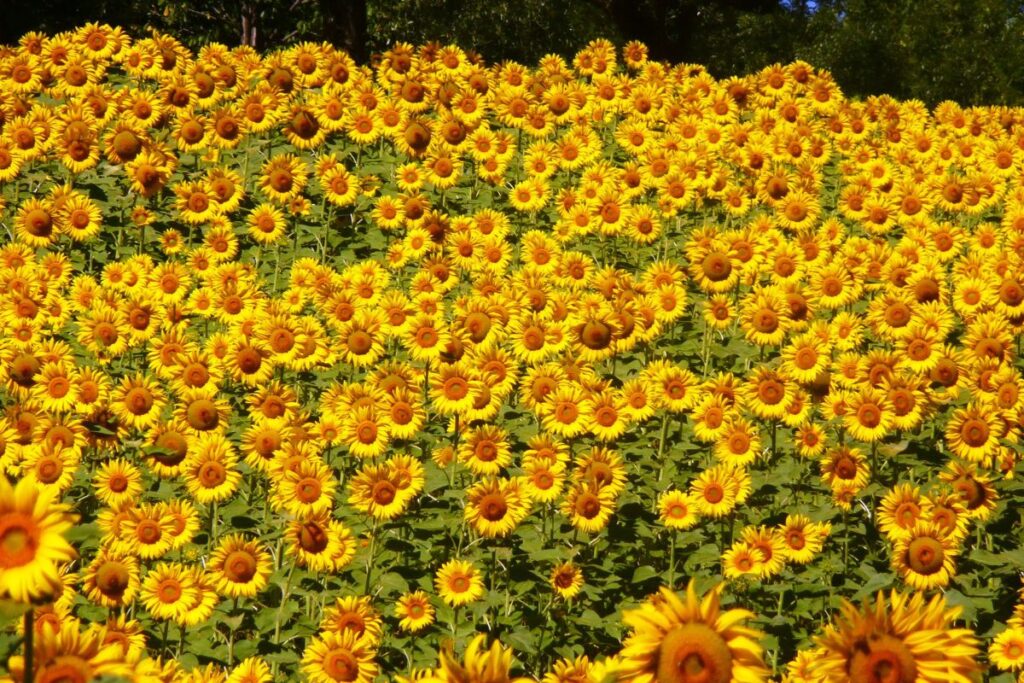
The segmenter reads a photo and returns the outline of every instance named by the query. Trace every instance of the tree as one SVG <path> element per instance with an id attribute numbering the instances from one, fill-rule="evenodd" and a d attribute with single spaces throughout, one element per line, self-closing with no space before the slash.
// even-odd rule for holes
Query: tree
<path id="1" fill-rule="evenodd" d="M 903 0 L 896 2 L 877 0 L 828 0 L 820 3 L 816 15 L 815 39 L 804 52 L 809 61 L 830 68 L 841 85 L 848 93 L 861 94 L 884 92 L 903 98 L 917 98 L 931 105 L 947 99 L 968 103 L 1020 103 L 1024 98 L 1022 67 L 1024 63 L 1024 28 L 1021 3 L 1007 0 L 955 0 L 939 3 L 928 0 Z"/>
<path id="2" fill-rule="evenodd" d="M 398 41 L 454 43 L 479 53 L 491 63 L 509 59 L 529 64 L 552 52 L 570 58 L 594 38 L 606 38 L 620 46 L 631 39 L 646 42 L 653 59 L 704 64 L 716 77 L 752 73 L 769 64 L 802 59 L 831 71 L 846 94 L 861 97 L 884 92 L 900 98 L 918 98 L 931 106 L 948 98 L 964 103 L 1024 104 L 1024 6 L 1021 0 L 716 0 L 345 0 L 158 0 L 148 5 L 128 0 L 0 0 L 0 43 L 13 43 L 29 29 L 55 33 L 95 20 L 123 26 L 131 35 L 144 36 L 152 27 L 170 33 L 194 49 L 209 41 L 268 50 L 306 40 L 328 40 L 364 62 Z"/>
<path id="3" fill-rule="evenodd" d="M 368 9 L 366 0 L 319 0 L 319 12 L 322 24 L 322 39 L 345 49 L 359 62 L 366 62 L 368 55 L 367 19 Z"/>
<path id="4" fill-rule="evenodd" d="M 317 3 L 313 0 L 187 0 L 158 0 L 148 19 L 152 26 L 170 33 L 189 46 L 212 41 L 233 45 L 241 44 L 260 49 L 270 49 L 277 46 L 317 37 Z"/>

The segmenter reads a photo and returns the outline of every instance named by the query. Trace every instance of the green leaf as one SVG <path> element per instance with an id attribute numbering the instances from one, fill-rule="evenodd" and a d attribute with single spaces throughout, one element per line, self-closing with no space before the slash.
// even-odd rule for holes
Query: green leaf
<path id="1" fill-rule="evenodd" d="M 659 572 L 649 565 L 644 565 L 636 568 L 632 575 L 631 582 L 635 584 L 644 582 L 656 577 L 659 576 Z"/>

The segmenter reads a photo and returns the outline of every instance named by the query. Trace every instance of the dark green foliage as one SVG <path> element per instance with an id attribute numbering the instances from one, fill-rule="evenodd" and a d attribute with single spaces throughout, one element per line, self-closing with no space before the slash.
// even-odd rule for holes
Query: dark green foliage
<path id="1" fill-rule="evenodd" d="M 606 38 L 620 45 L 635 39 L 647 43 L 654 59 L 704 64 L 716 77 L 750 73 L 772 63 L 802 59 L 831 70 L 846 94 L 856 97 L 880 94 L 919 99 L 932 106 L 948 98 L 964 104 L 1024 104 L 1024 4 L 1014 0 L 723 0 L 373 0 L 157 0 L 152 4 L 123 0 L 0 0 L 0 43 L 14 43 L 26 30 L 61 31 L 95 20 L 120 25 L 134 35 L 144 35 L 150 27 L 169 32 L 194 49 L 205 42 L 244 43 L 265 50 L 305 40 L 327 40 L 345 48 L 362 61 L 397 41 L 454 43 L 480 53 L 491 63 L 509 59 L 531 64 L 550 52 L 569 58 L 594 38 Z"/>

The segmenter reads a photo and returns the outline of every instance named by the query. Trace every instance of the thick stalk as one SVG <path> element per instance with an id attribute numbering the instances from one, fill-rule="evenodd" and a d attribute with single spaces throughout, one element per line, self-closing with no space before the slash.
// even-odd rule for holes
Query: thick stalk
<path id="1" fill-rule="evenodd" d="M 25 632 L 24 641 L 25 646 L 24 663 L 24 674 L 23 679 L 24 683 L 31 683 L 34 678 L 33 672 L 34 638 L 34 608 L 29 606 L 24 618 L 24 628 Z"/>

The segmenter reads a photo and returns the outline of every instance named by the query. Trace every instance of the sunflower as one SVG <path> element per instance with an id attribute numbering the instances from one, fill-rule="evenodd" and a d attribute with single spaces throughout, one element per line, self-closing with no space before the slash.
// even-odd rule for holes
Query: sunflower
<path id="1" fill-rule="evenodd" d="M 87 630 L 87 634 L 101 634 L 102 640 L 105 645 L 113 644 L 117 645 L 123 658 L 130 662 L 137 662 L 145 655 L 146 641 L 146 635 L 139 620 L 123 614 L 116 617 L 109 617 L 104 621 L 91 623 Z"/>
<path id="2" fill-rule="evenodd" d="M 473 407 L 474 400 L 473 385 L 479 382 L 478 373 L 464 359 L 455 363 L 442 365 L 436 373 L 432 373 L 430 379 L 430 397 L 435 409 L 445 415 L 453 415 L 465 412 Z"/>
<path id="3" fill-rule="evenodd" d="M 545 401 L 537 406 L 536 411 L 541 417 L 541 425 L 547 431 L 552 432 L 566 438 L 573 438 L 585 432 L 586 426 L 584 412 L 585 392 L 579 385 L 573 382 L 567 382 L 554 388 L 547 397 Z"/>
<path id="4" fill-rule="evenodd" d="M 747 340 L 758 346 L 778 346 L 785 338 L 791 324 L 788 314 L 789 308 L 788 303 L 782 291 L 773 287 L 757 289 L 746 296 L 741 308 L 740 321 Z"/>
<path id="5" fill-rule="evenodd" d="M 331 533 L 331 521 L 327 512 L 301 519 L 290 520 L 285 528 L 286 552 L 295 557 L 298 564 L 315 572 L 329 572 L 334 570 L 335 556 L 343 549 L 339 546 L 337 534 Z"/>
<path id="6" fill-rule="evenodd" d="M 177 477 L 181 472 L 183 464 L 188 454 L 189 439 L 188 431 L 185 427 L 170 422 L 159 423 L 150 429 L 143 447 L 144 461 L 151 471 L 161 478 L 170 478 Z"/>
<path id="7" fill-rule="evenodd" d="M 249 407 L 250 413 L 259 424 L 271 424 L 282 427 L 295 420 L 300 407 L 294 390 L 275 381 L 260 386 L 246 395 L 246 401 Z"/>
<path id="8" fill-rule="evenodd" d="M 234 380 L 250 387 L 255 387 L 265 383 L 272 377 L 275 367 L 270 351 L 257 342 L 254 338 L 248 338 L 242 337 L 231 340 L 226 360 L 225 366 Z M 225 301 L 233 300 L 237 295 L 229 294 Z"/>
<path id="9" fill-rule="evenodd" d="M 81 195 L 76 194 L 66 200 L 57 212 L 57 218 L 63 232 L 67 234 L 75 241 L 81 242 L 93 238 L 102 230 L 102 215 L 100 209 L 93 201 Z"/>
<path id="10" fill-rule="evenodd" d="M 652 384 L 660 390 L 655 395 L 656 404 L 673 413 L 680 413 L 691 410 L 701 398 L 696 377 L 688 370 L 677 366 L 665 361 L 656 361 L 646 367 L 643 374 Z"/>
<path id="11" fill-rule="evenodd" d="M 611 390 L 606 390 L 602 392 L 592 394 L 583 404 L 583 418 L 586 422 L 588 431 L 601 441 L 606 442 L 616 441 L 626 430 L 628 425 L 624 410 L 625 402 L 618 393 Z"/>
<path id="12" fill-rule="evenodd" d="M 394 612 L 396 617 L 400 619 L 399 626 L 404 632 L 415 633 L 434 623 L 435 612 L 426 593 L 420 590 L 404 594 L 396 601 Z"/>
<path id="13" fill-rule="evenodd" d="M 381 638 L 383 623 L 380 615 L 374 607 L 369 596 L 347 596 L 336 599 L 335 603 L 324 610 L 324 615 L 320 622 L 319 627 L 321 631 L 338 633 L 349 632 L 363 639 L 371 646 L 376 647 Z"/>
<path id="14" fill-rule="evenodd" d="M 573 473 L 573 478 L 576 482 L 606 489 L 614 495 L 620 493 L 626 486 L 626 467 L 620 455 L 615 451 L 602 446 L 594 446 L 588 451 L 579 455 Z"/>
<path id="15" fill-rule="evenodd" d="M 906 536 L 898 539 L 894 542 L 892 564 L 893 568 L 900 573 L 907 584 L 918 591 L 938 587 L 945 587 L 955 574 L 955 559 L 959 552 L 957 539 L 936 523 L 924 521 L 918 521 Z"/>
<path id="16" fill-rule="evenodd" d="M 199 529 L 199 514 L 192 504 L 186 498 L 172 500 L 166 503 L 162 513 L 171 520 L 171 550 L 179 550 L 191 542 Z"/>
<path id="17" fill-rule="evenodd" d="M 1000 411 L 984 404 L 972 403 L 963 408 L 959 408 L 953 411 L 945 430 L 946 441 L 949 447 L 957 456 L 976 463 L 983 462 L 994 455 L 999 446 L 999 440 L 1004 432 L 1003 421 Z"/>
<path id="18" fill-rule="evenodd" d="M 970 518 L 968 517 L 966 507 L 955 492 L 944 492 L 930 495 L 925 499 L 925 520 L 933 523 L 939 527 L 943 533 L 960 543 L 966 535 L 969 529 Z"/>
<path id="19" fill-rule="evenodd" d="M 671 489 L 659 495 L 658 502 L 659 521 L 670 529 L 688 529 L 692 527 L 700 520 L 692 497 L 688 494 L 675 489 Z"/>
<path id="20" fill-rule="evenodd" d="M 744 467 L 753 463 L 761 453 L 761 440 L 759 430 L 754 423 L 740 417 L 731 417 L 724 422 L 715 441 L 713 452 L 716 459 L 723 463 Z M 720 400 L 718 396 L 712 398 Z"/>
<path id="21" fill-rule="evenodd" d="M 807 564 L 821 551 L 824 541 L 831 532 L 831 523 L 814 523 L 807 516 L 798 515 L 788 515 L 784 524 L 780 525 L 779 531 L 784 542 L 782 554 L 787 561 L 799 564 Z"/>
<path id="22" fill-rule="evenodd" d="M 830 450 L 820 460 L 823 481 L 834 489 L 846 485 L 858 490 L 866 485 L 871 475 L 867 460 L 861 451 L 854 447 L 841 446 Z"/>
<path id="23" fill-rule="evenodd" d="M 460 440 L 457 453 L 459 461 L 467 465 L 473 473 L 479 476 L 496 476 L 513 461 L 507 433 L 501 427 L 494 425 L 482 425 L 475 428 L 468 429 Z"/>
<path id="24" fill-rule="evenodd" d="M 891 429 L 894 423 L 895 417 L 893 408 L 884 392 L 870 387 L 864 387 L 856 394 L 852 395 L 848 403 L 848 408 L 843 420 L 844 425 L 852 437 L 861 441 L 872 443 L 883 439 Z"/>
<path id="25" fill-rule="evenodd" d="M 107 462 L 98 467 L 93 477 L 93 484 L 97 498 L 107 505 L 116 508 L 129 501 L 138 499 L 143 489 L 141 481 L 142 477 L 141 471 L 135 466 L 123 459 L 118 458 Z"/>
<path id="26" fill-rule="evenodd" d="M 216 585 L 217 592 L 227 597 L 254 597 L 268 585 L 269 577 L 272 572 L 272 561 L 269 553 L 256 540 L 248 540 L 241 534 L 230 534 L 222 538 L 210 558 L 208 570 L 212 579 Z"/>
<path id="27" fill-rule="evenodd" d="M 161 503 L 154 504 L 144 503 L 138 506 L 127 508 L 127 514 L 120 526 L 120 531 L 127 548 L 141 559 L 148 560 L 160 558 L 172 548 L 174 521 L 165 514 L 165 504 Z"/>
<path id="28" fill-rule="evenodd" d="M 742 388 L 740 395 L 746 405 L 754 414 L 763 419 L 781 419 L 786 416 L 788 410 L 796 399 L 796 385 L 784 372 L 762 366 L 755 370 Z"/>
<path id="29" fill-rule="evenodd" d="M 263 658 L 259 657 L 248 657 L 233 668 L 224 683 L 270 683 L 274 680 L 271 668 Z"/>
<path id="30" fill-rule="evenodd" d="M 78 339 L 86 348 L 102 364 L 121 355 L 128 349 L 129 335 L 126 322 L 121 312 L 104 304 L 97 302 L 90 302 L 91 308 L 79 318 Z"/>
<path id="31" fill-rule="evenodd" d="M 92 602 L 105 607 L 120 607 L 133 604 L 140 587 L 138 559 L 131 555 L 119 553 L 103 547 L 86 569 L 83 589 L 86 596 Z"/>
<path id="32" fill-rule="evenodd" d="M 358 310 L 350 320 L 337 326 L 337 337 L 338 341 L 337 350 L 343 361 L 356 367 L 366 367 L 375 365 L 385 353 L 382 331 L 387 319 L 381 310 Z"/>
<path id="33" fill-rule="evenodd" d="M 148 198 L 155 196 L 163 190 L 170 179 L 176 164 L 173 158 L 153 149 L 144 149 L 125 162 L 125 171 L 131 182 L 131 189 L 143 197 Z M 118 137 L 126 134 L 136 139 L 135 133 L 124 131 Z M 127 148 L 132 149 L 136 144 L 141 145 L 141 140 Z M 140 212 L 139 216 L 145 215 Z"/>
<path id="34" fill-rule="evenodd" d="M 782 359 L 783 365 L 788 375 L 798 382 L 805 383 L 812 383 L 827 370 L 832 361 L 831 347 L 812 332 L 808 332 L 792 338 L 790 342 L 782 351 Z"/>
<path id="35" fill-rule="evenodd" d="M 669 588 L 661 587 L 657 601 L 647 601 L 638 609 L 625 611 L 622 621 L 633 630 L 624 642 L 620 653 L 621 661 L 620 678 L 640 683 L 692 682 L 725 683 L 732 681 L 747 681 L 754 683 L 768 680 L 768 672 L 762 660 L 761 647 L 756 643 L 762 634 L 742 624 L 755 615 L 747 610 L 737 609 L 720 612 L 719 602 L 723 584 L 719 584 L 701 599 L 697 595 L 692 579 L 688 585 L 685 601 Z"/>
<path id="36" fill-rule="evenodd" d="M 1018 624 L 1009 627 L 994 638 L 988 649 L 989 660 L 1002 671 L 1018 671 L 1024 668 L 1024 626 Z"/>
<path id="37" fill-rule="evenodd" d="M 721 294 L 733 290 L 740 278 L 739 260 L 722 245 L 713 243 L 706 246 L 695 246 L 687 245 L 687 254 L 690 258 L 690 274 L 696 281 L 701 290 L 714 294 Z"/>
<path id="38" fill-rule="evenodd" d="M 81 623 L 76 619 L 69 618 L 51 628 L 38 629 L 34 645 L 34 657 L 32 663 L 32 672 L 26 675 L 24 658 L 11 657 L 10 676 L 14 680 L 51 681 L 63 679 L 89 681 L 105 678 L 131 677 L 134 673 L 132 665 L 124 659 L 122 646 L 116 642 L 105 642 L 105 629 L 96 629 L 80 632 Z"/>
<path id="39" fill-rule="evenodd" d="M 184 621 L 186 614 L 199 597 L 199 589 L 196 585 L 193 574 L 186 566 L 179 563 L 159 563 L 148 572 L 142 584 L 140 598 L 144 606 L 155 619 L 175 621 L 180 624 Z"/>
<path id="40" fill-rule="evenodd" d="M 569 517 L 572 524 L 576 529 L 590 534 L 598 533 L 607 526 L 616 507 L 616 499 L 613 491 L 594 482 L 588 483 L 581 482 L 569 490 L 561 507 L 562 513 Z"/>
<path id="41" fill-rule="evenodd" d="M 651 418 L 655 412 L 655 401 L 653 393 L 650 387 L 642 378 L 637 377 L 625 381 L 620 389 L 622 400 L 621 410 L 624 418 L 634 423 L 641 423 Z"/>
<path id="42" fill-rule="evenodd" d="M 59 495 L 69 490 L 80 463 L 81 448 L 67 446 L 58 438 L 28 445 L 21 452 L 22 461 L 20 465 L 24 479 L 43 491 L 52 491 Z"/>
<path id="43" fill-rule="evenodd" d="M 966 508 L 968 516 L 973 519 L 984 520 L 988 518 L 995 509 L 998 495 L 988 475 L 978 472 L 977 466 L 973 464 L 964 464 L 951 459 L 945 470 L 939 475 L 941 480 L 950 485 Z"/>
<path id="44" fill-rule="evenodd" d="M 721 465 L 706 470 L 690 483 L 690 492 L 698 513 L 704 516 L 718 518 L 730 513 L 737 505 L 736 490 L 733 481 L 736 471 L 733 466 Z"/>
<path id="45" fill-rule="evenodd" d="M 272 244 L 280 240 L 284 235 L 287 225 L 283 212 L 275 205 L 268 203 L 264 203 L 257 206 L 249 212 L 246 219 L 247 231 L 254 241 L 261 245 Z"/>
<path id="46" fill-rule="evenodd" d="M 549 578 L 549 582 L 556 594 L 561 598 L 566 600 L 570 600 L 579 594 L 584 584 L 584 579 L 582 570 L 571 562 L 564 562 L 553 567 Z"/>
<path id="47" fill-rule="evenodd" d="M 58 236 L 58 217 L 52 203 L 48 199 L 30 198 L 20 206 L 14 218 L 14 225 L 16 234 L 21 241 L 32 247 L 46 247 L 55 242 Z"/>
<path id="48" fill-rule="evenodd" d="M 939 593 L 926 603 L 924 594 L 919 592 L 907 595 L 892 591 L 887 606 L 884 594 L 879 592 L 873 605 L 866 600 L 861 609 L 844 600 L 840 609 L 840 616 L 815 639 L 820 648 L 819 655 L 811 666 L 812 672 L 825 683 L 843 683 L 853 680 L 914 681 L 918 683 L 967 683 L 980 674 L 981 668 L 975 659 L 979 646 L 972 631 L 951 627 L 960 612 L 959 608 L 947 608 L 945 597 Z"/>
<path id="49" fill-rule="evenodd" d="M 396 388 L 387 401 L 388 427 L 393 439 L 413 439 L 419 434 L 427 418 L 423 405 L 421 395 L 404 388 Z"/>
<path id="50" fill-rule="evenodd" d="M 747 576 L 755 578 L 761 578 L 769 575 L 763 552 L 746 541 L 738 541 L 728 550 L 722 554 L 723 574 L 727 579 L 736 579 Z"/>
<path id="51" fill-rule="evenodd" d="M 780 573 L 784 566 L 786 555 L 786 546 L 785 541 L 778 529 L 761 526 L 747 526 L 742 533 L 742 540 L 755 550 L 759 551 L 763 558 L 763 564 L 762 575 L 766 577 Z"/>
<path id="52" fill-rule="evenodd" d="M 66 506 L 59 503 L 50 494 L 38 490 L 30 480 L 23 479 L 13 488 L 4 476 L 0 476 L 0 581 L 3 587 L 0 593 L 12 600 L 23 603 L 53 595 L 62 586 L 56 564 L 74 560 L 77 554 L 63 536 L 73 523 L 73 519 Z"/>
<path id="53" fill-rule="evenodd" d="M 372 464 L 366 465 L 358 472 L 349 485 L 349 502 L 352 506 L 376 519 L 385 521 L 394 519 L 402 514 L 415 496 L 415 491 L 405 485 L 405 479 L 399 471 L 388 463 L 380 465 Z"/>
<path id="54" fill-rule="evenodd" d="M 530 512 L 529 500 L 524 494 L 523 484 L 516 480 L 490 478 L 479 482 L 468 490 L 464 516 L 481 536 L 492 538 L 507 536 Z"/>
<path id="55" fill-rule="evenodd" d="M 145 429 L 153 425 L 157 421 L 165 403 L 163 390 L 157 382 L 145 375 L 136 373 L 135 375 L 123 377 L 120 383 L 111 393 L 111 406 L 120 421 L 136 429 Z"/>
<path id="56" fill-rule="evenodd" d="M 523 465 L 524 477 L 525 481 L 524 488 L 529 499 L 540 503 L 553 503 L 560 497 L 565 480 L 565 464 L 558 461 L 550 461 L 546 459 L 525 457 Z"/>
<path id="57" fill-rule="evenodd" d="M 271 500 L 275 508 L 284 510 L 289 514 L 299 518 L 306 518 L 330 510 L 333 505 L 333 496 L 337 484 L 330 469 L 323 462 L 311 461 L 302 461 L 295 470 L 285 470 L 281 478 L 276 481 L 276 489 Z"/>
<path id="58" fill-rule="evenodd" d="M 387 447 L 391 437 L 386 417 L 370 405 L 353 409 L 342 424 L 340 436 L 341 441 L 345 443 L 352 455 L 359 458 L 375 458 L 381 455 Z"/>
<path id="59" fill-rule="evenodd" d="M 898 483 L 881 500 L 877 513 L 879 526 L 892 542 L 904 538 L 908 538 L 919 521 L 923 520 L 923 512 L 924 502 L 919 488 L 906 483 Z"/>
<path id="60" fill-rule="evenodd" d="M 291 154 L 281 154 L 270 158 L 262 167 L 259 178 L 259 186 L 266 196 L 280 205 L 284 205 L 301 194 L 307 182 L 308 174 L 306 164 L 301 158 Z"/>
<path id="61" fill-rule="evenodd" d="M 187 628 L 194 627 L 207 623 L 216 607 L 220 601 L 220 597 L 215 589 L 214 583 L 210 574 L 203 571 L 202 566 L 194 566 L 188 569 L 192 582 L 197 589 L 193 599 L 186 608 L 185 616 L 178 620 L 179 625 L 183 625 Z"/>
<path id="62" fill-rule="evenodd" d="M 456 607 L 470 603 L 483 597 L 485 590 L 482 577 L 473 563 L 454 559 L 447 562 L 439 568 L 435 578 L 435 587 L 442 600 L 448 605 Z"/>
<path id="63" fill-rule="evenodd" d="M 207 504 L 226 500 L 234 495 L 241 481 L 241 472 L 237 469 L 238 457 L 233 445 L 224 435 L 216 432 L 203 432 L 189 444 L 188 456 L 182 465 L 185 477 L 185 482 L 189 492 L 198 503 Z"/>

